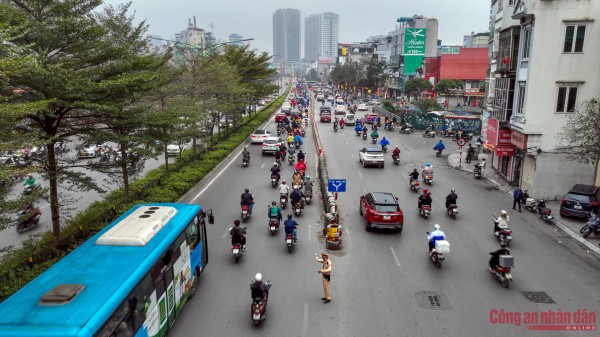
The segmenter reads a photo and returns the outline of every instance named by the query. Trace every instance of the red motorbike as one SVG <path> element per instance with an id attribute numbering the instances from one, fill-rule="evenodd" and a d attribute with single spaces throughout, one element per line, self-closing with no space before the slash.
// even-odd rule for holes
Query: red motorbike
<path id="1" fill-rule="evenodd" d="M 34 209 L 24 210 L 18 212 L 18 223 L 16 227 L 18 233 L 22 233 L 36 226 L 39 222 L 42 213 L 39 208 L 32 208 Z"/>

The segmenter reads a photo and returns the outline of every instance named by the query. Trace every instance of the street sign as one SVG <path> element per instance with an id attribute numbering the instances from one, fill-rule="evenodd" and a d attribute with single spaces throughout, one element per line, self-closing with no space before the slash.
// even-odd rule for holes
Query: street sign
<path id="1" fill-rule="evenodd" d="M 329 179 L 328 182 L 328 192 L 345 192 L 346 190 L 346 179 Z"/>
<path id="2" fill-rule="evenodd" d="M 458 143 L 459 147 L 463 147 L 466 143 L 466 139 L 464 138 L 458 138 L 457 141 L 457 145 Z"/>

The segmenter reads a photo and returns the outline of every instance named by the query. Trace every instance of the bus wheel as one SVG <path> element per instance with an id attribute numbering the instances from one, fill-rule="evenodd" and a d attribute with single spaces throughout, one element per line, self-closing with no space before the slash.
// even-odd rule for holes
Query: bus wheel
<path id="1" fill-rule="evenodd" d="M 198 270 L 199 269 L 196 269 L 194 275 L 194 279 L 192 285 L 191 284 L 190 298 L 193 297 L 196 291 L 198 283 L 199 283 L 200 274 Z"/>

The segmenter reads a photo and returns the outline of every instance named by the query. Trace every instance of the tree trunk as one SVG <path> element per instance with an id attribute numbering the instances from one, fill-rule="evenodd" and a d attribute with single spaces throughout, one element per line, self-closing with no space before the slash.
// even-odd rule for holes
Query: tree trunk
<path id="1" fill-rule="evenodd" d="M 50 206 L 52 226 L 52 231 L 56 242 L 60 239 L 61 226 L 60 225 L 60 214 L 58 194 L 57 167 L 56 156 L 55 152 L 54 143 L 50 143 L 52 144 L 47 144 L 48 168 L 48 173 L 50 188 Z"/>
<path id="2" fill-rule="evenodd" d="M 127 163 L 128 158 L 127 157 L 127 149 L 125 145 L 124 144 L 120 144 L 121 159 L 120 166 L 121 164 L 123 183 L 124 196 L 129 196 L 129 175 Z"/>
<path id="3" fill-rule="evenodd" d="M 196 143 L 197 145 L 197 138 L 195 134 L 192 137 L 192 144 L 193 154 L 197 154 Z"/>
<path id="4" fill-rule="evenodd" d="M 168 172 L 169 170 L 168 154 L 167 151 L 167 146 L 166 142 L 163 146 L 164 153 L 165 165 L 165 172 Z"/>

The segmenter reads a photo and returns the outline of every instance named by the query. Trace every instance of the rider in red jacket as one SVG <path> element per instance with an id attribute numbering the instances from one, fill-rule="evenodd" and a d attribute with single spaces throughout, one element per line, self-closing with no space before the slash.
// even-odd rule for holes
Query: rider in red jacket
<path id="1" fill-rule="evenodd" d="M 306 171 L 306 163 L 305 165 L 304 160 L 300 159 L 298 163 L 295 166 L 295 170 L 302 173 Z"/>

